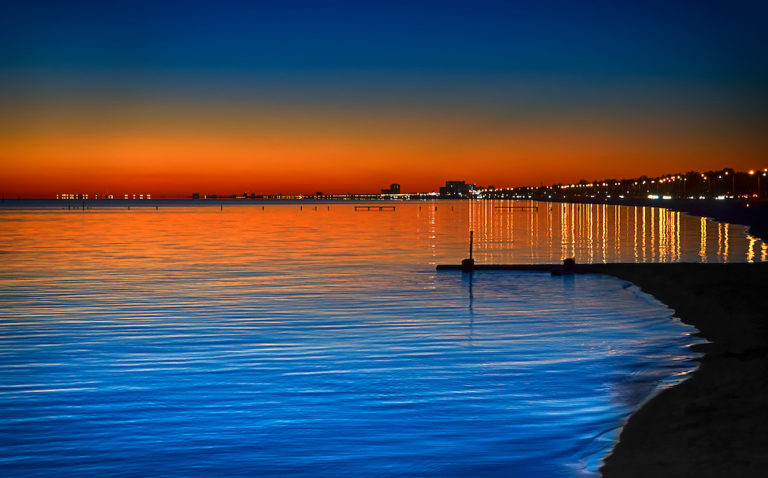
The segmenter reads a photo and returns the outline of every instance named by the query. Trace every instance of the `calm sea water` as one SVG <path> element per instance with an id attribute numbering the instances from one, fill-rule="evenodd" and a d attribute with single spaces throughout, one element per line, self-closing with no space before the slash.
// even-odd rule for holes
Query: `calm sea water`
<path id="1" fill-rule="evenodd" d="M 352 203 L 193 207 L 62 209 L 0 209 L 0 472 L 5 476 L 575 476 L 592 474 L 610 448 L 623 419 L 657 388 L 681 380 L 692 368 L 692 329 L 672 319 L 672 311 L 625 282 L 606 276 L 553 277 L 537 273 L 476 272 L 472 276 L 434 270 L 434 264 L 465 258 L 468 230 L 475 230 L 477 262 L 552 262 L 574 255 L 578 261 L 765 261 L 768 247 L 739 228 L 655 209 L 547 204 L 536 210 L 509 211 L 507 202 L 449 202 L 396 204 L 396 211 L 356 212 Z"/>

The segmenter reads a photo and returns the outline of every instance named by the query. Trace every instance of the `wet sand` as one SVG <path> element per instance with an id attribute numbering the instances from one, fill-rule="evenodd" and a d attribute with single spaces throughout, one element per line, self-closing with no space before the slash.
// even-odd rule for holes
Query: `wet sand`
<path id="1" fill-rule="evenodd" d="M 699 367 L 689 379 L 656 395 L 631 416 L 621 432 L 619 440 L 601 468 L 604 477 L 717 477 L 730 476 L 747 477 L 768 476 L 768 263 L 755 264 L 619 264 L 589 265 L 590 272 L 606 273 L 631 282 L 675 310 L 675 316 L 697 328 L 710 343 L 697 345 L 696 350 L 704 353 Z"/>

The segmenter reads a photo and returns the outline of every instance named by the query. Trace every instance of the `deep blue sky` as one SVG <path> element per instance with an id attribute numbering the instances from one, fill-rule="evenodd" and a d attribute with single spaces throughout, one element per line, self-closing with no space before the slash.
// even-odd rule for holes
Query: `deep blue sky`
<path id="1" fill-rule="evenodd" d="M 140 1 L 58 2 L 5 2 L 0 19 L 0 66 L 7 72 L 56 72 L 74 75 L 104 71 L 131 74 L 186 74 L 197 72 L 205 76 L 245 75 L 269 72 L 311 76 L 317 74 L 367 72 L 410 75 L 501 75 L 528 78 L 559 76 L 610 82 L 662 77 L 674 82 L 757 85 L 768 81 L 768 56 L 766 52 L 768 6 L 766 2 L 387 2 L 248 2 L 224 4 L 217 2 L 144 2 Z"/>

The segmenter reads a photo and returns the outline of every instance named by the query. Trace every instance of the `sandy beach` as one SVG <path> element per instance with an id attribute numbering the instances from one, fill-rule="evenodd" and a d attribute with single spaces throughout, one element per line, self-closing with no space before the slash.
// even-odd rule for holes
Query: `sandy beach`
<path id="1" fill-rule="evenodd" d="M 697 350 L 704 353 L 699 367 L 689 379 L 656 395 L 631 416 L 621 432 L 619 440 L 601 468 L 604 477 L 680 477 L 765 476 L 768 469 L 768 313 L 766 293 L 768 281 L 768 264 L 679 264 L 611 264 L 586 266 L 593 272 L 609 274 L 631 282 L 675 310 L 675 316 L 696 327 L 709 343 L 698 345 Z"/>

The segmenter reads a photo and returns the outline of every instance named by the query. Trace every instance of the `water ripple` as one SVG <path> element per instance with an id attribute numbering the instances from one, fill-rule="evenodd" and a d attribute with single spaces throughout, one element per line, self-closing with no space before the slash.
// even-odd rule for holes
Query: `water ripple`
<path id="1" fill-rule="evenodd" d="M 681 379 L 692 368 L 692 330 L 671 318 L 671 310 L 623 282 L 609 277 L 553 277 L 541 273 L 479 272 L 472 277 L 434 273 L 431 261 L 462 257 L 464 243 L 454 239 L 466 216 L 444 216 L 441 233 L 430 234 L 432 214 L 359 215 L 335 205 L 321 217 L 249 208 L 217 215 L 188 208 L 154 214 L 125 214 L 119 211 L 80 214 L 74 222 L 62 211 L 29 214 L 0 233 L 0 249 L 8 251 L 0 277 L 0 468 L 5 476 L 246 476 L 575 476 L 593 471 L 612 443 L 621 420 L 655 389 Z M 505 239 L 487 236 L 486 255 L 494 258 Z M 538 245 L 543 260 L 552 250 L 547 240 Z"/>

